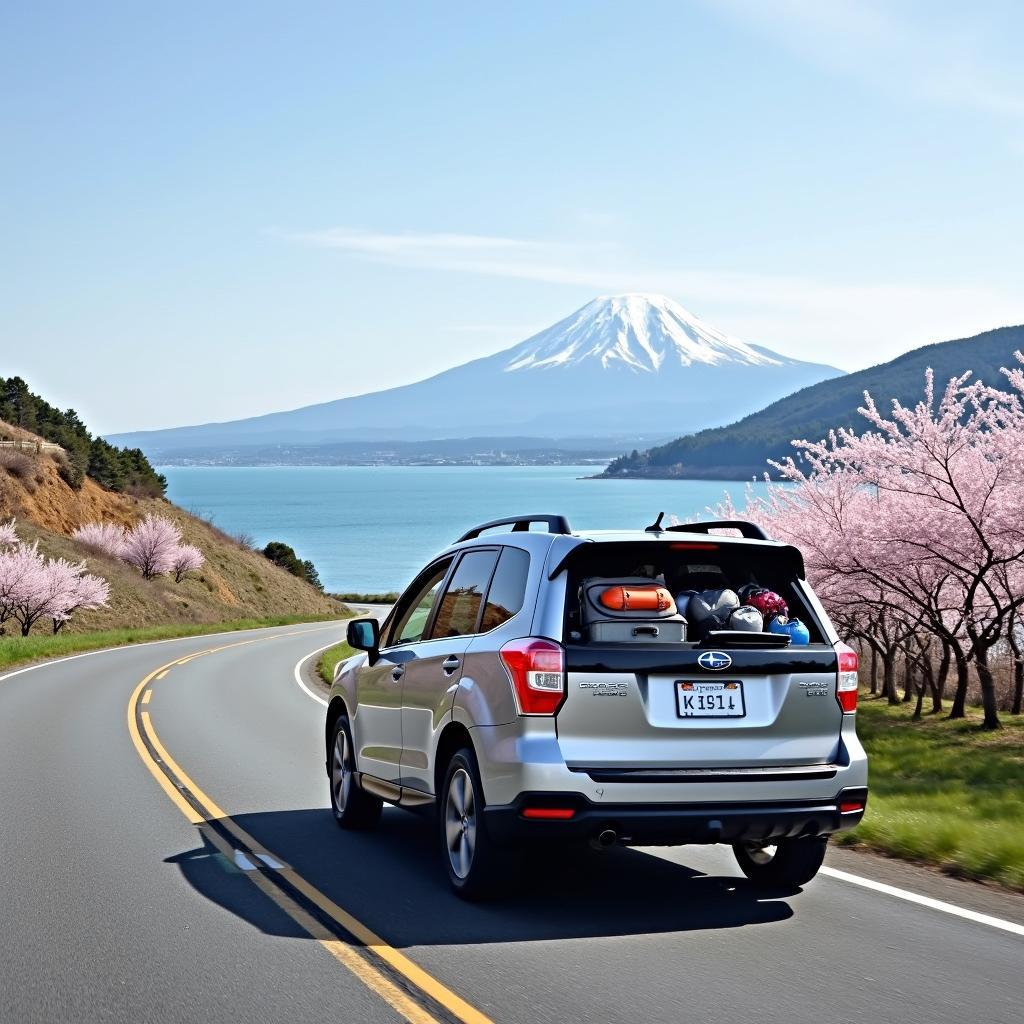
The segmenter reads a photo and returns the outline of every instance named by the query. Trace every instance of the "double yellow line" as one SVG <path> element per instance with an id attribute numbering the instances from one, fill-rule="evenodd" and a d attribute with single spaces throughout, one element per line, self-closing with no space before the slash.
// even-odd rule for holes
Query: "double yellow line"
<path id="1" fill-rule="evenodd" d="M 257 869 L 246 872 L 247 877 L 295 922 L 353 974 L 411 1024 L 438 1024 L 439 1016 L 469 1024 L 494 1024 L 491 1020 L 369 929 L 273 854 L 227 815 L 181 768 L 159 740 L 147 708 L 152 694 L 150 683 L 163 679 L 171 669 L 208 654 L 298 633 L 286 633 L 215 646 L 159 666 L 142 679 L 135 688 L 128 703 L 127 724 L 135 749 L 156 781 L 179 810 L 223 856 L 233 862 L 237 851 L 247 855 Z M 317 910 L 351 940 L 333 930 L 311 913 L 293 893 Z M 411 986 L 417 999 L 395 981 Z M 224 833 L 240 845 L 234 848 Z"/>

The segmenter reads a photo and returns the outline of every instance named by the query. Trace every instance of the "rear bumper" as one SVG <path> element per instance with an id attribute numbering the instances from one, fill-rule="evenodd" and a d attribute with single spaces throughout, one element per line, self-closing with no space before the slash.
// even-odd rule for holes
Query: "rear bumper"
<path id="1" fill-rule="evenodd" d="M 578 841 L 597 838 L 602 832 L 614 832 L 616 841 L 633 845 L 671 845 L 729 843 L 827 835 L 856 826 L 862 818 L 867 799 L 866 788 L 842 789 L 831 800 L 819 801 L 684 804 L 680 805 L 595 804 L 581 794 L 522 793 L 513 804 L 486 807 L 484 814 L 488 834 L 498 843 Z M 572 809 L 572 817 L 557 819 L 524 817 L 524 813 L 534 809 L 565 812 Z M 840 803 L 861 802 L 859 811 L 841 812 Z"/>

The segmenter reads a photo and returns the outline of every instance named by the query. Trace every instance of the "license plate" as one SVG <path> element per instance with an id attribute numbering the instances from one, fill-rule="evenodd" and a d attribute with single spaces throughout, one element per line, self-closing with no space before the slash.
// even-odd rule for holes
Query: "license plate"
<path id="1" fill-rule="evenodd" d="M 738 681 L 700 681 L 676 681 L 677 710 L 680 717 L 687 718 L 736 718 L 745 716 L 745 708 L 742 683 Z"/>

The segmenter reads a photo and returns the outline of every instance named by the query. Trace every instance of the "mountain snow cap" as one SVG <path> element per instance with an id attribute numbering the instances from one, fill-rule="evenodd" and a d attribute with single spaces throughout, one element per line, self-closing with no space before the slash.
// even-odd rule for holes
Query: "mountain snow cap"
<path id="1" fill-rule="evenodd" d="M 631 293 L 598 297 L 563 320 L 525 341 L 511 351 L 504 369 L 508 372 L 530 369 L 545 369 L 598 362 L 605 368 L 624 368 L 636 372 L 657 373 L 672 360 L 683 366 L 696 364 L 719 365 L 731 363 L 762 366 L 778 366 L 789 362 L 709 326 L 673 300 L 658 294 Z"/>

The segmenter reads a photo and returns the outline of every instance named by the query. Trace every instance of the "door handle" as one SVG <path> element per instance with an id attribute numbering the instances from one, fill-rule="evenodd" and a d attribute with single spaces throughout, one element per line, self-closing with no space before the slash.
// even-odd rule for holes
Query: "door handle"
<path id="1" fill-rule="evenodd" d="M 405 670 L 403 666 L 397 666 L 392 669 L 391 676 L 392 674 L 392 679 L 396 682 L 400 681 L 403 675 Z"/>
<path id="2" fill-rule="evenodd" d="M 445 659 L 441 666 L 446 675 L 450 675 L 460 667 L 461 663 L 460 659 L 453 655 Z"/>

